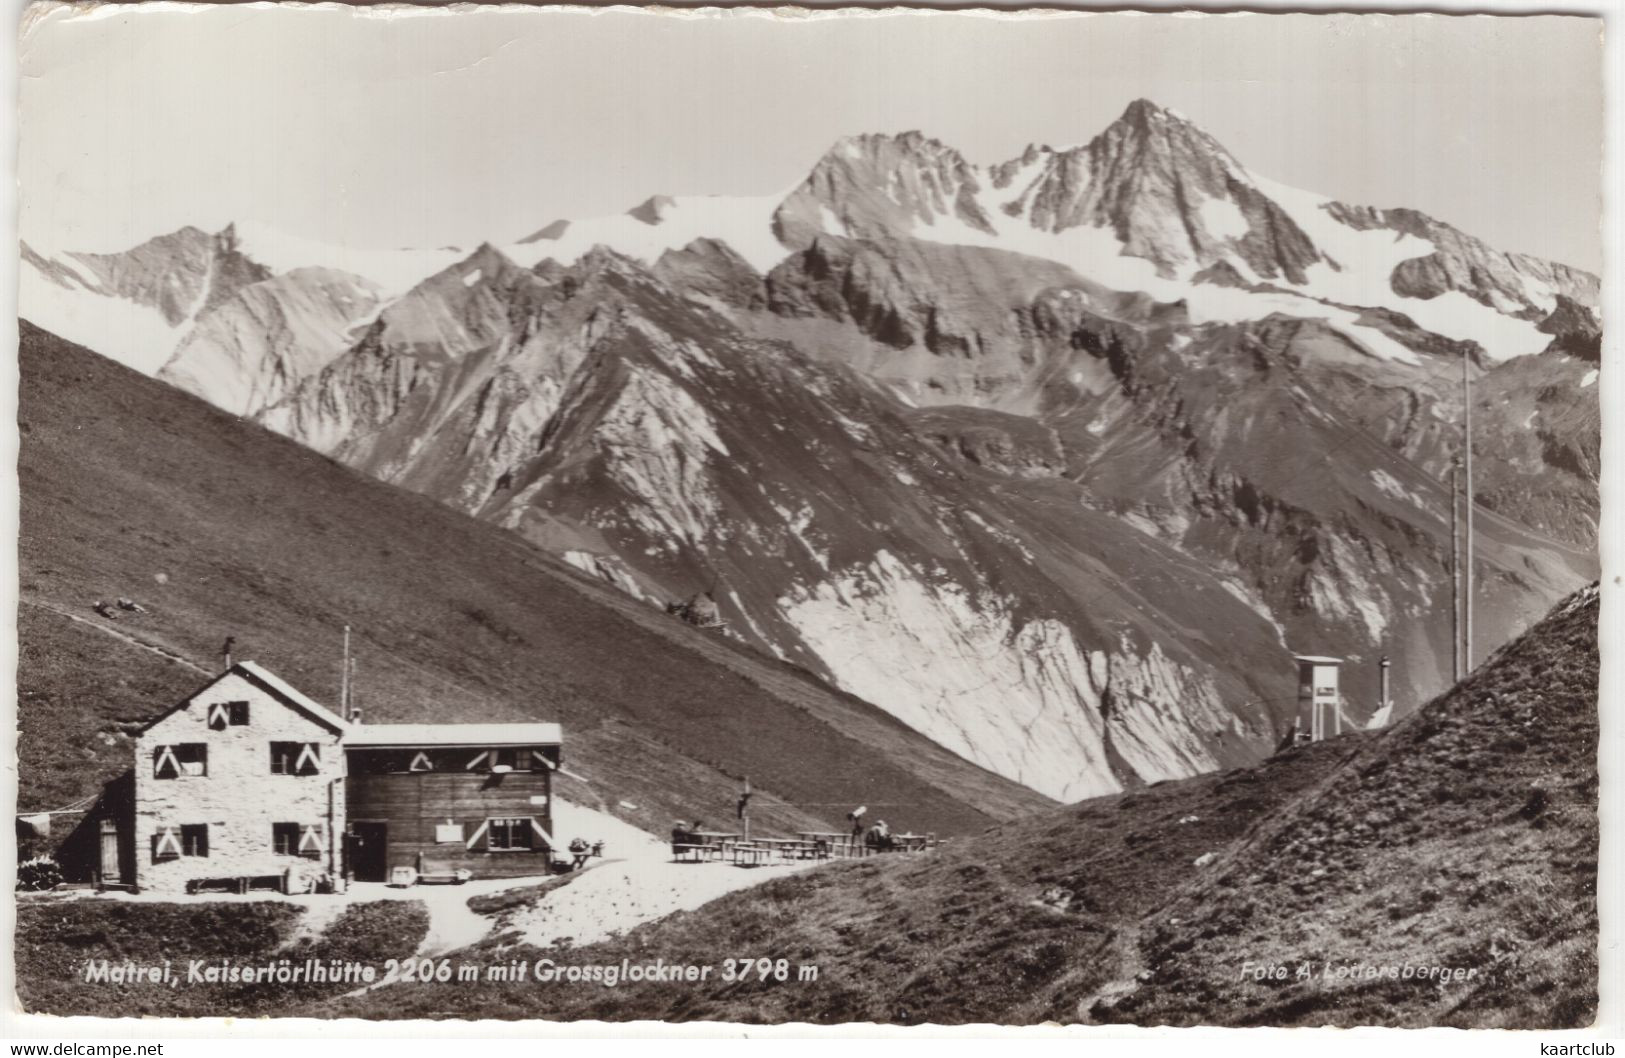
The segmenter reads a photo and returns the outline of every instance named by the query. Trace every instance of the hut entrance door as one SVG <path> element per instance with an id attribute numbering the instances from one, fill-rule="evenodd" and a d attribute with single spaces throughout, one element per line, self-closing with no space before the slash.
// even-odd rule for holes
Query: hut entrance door
<path id="1" fill-rule="evenodd" d="M 383 882 L 387 880 L 387 824 L 379 822 L 354 822 L 349 842 L 349 862 L 351 866 L 353 879 L 362 882 Z"/>
<path id="2" fill-rule="evenodd" d="M 119 838 L 116 819 L 101 819 L 99 826 L 99 877 L 102 884 L 123 884 L 125 880 L 120 862 L 119 849 Z"/>

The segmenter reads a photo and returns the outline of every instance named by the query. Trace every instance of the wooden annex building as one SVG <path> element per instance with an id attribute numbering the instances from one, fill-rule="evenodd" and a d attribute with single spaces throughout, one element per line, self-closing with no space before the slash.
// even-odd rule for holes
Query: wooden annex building
<path id="1" fill-rule="evenodd" d="M 99 814 L 98 879 L 142 890 L 181 893 L 209 883 L 300 891 L 388 880 L 398 867 L 428 875 L 513 876 L 548 873 L 555 847 L 552 820 L 552 773 L 560 766 L 561 732 L 557 723 L 363 725 L 358 714 L 343 719 L 253 662 L 239 662 L 139 731 L 131 782 L 112 784 L 126 792 Z"/>

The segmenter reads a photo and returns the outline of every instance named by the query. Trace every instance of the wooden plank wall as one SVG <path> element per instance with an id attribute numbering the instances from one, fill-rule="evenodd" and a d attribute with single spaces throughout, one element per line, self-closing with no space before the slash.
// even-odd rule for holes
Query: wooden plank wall
<path id="1" fill-rule="evenodd" d="M 550 857 L 543 841 L 537 838 L 534 851 L 486 851 L 483 835 L 470 850 L 465 843 L 489 817 L 534 817 L 552 834 L 551 772 L 544 770 L 498 774 L 474 771 L 365 774 L 353 770 L 347 780 L 348 821 L 377 821 L 388 825 L 388 866 L 418 866 L 421 854 L 425 871 L 471 870 L 475 877 L 506 877 L 547 873 Z M 453 844 L 436 843 L 435 827 L 449 821 L 463 824 L 464 841 Z M 545 798 L 545 803 L 533 803 L 532 798 Z"/>

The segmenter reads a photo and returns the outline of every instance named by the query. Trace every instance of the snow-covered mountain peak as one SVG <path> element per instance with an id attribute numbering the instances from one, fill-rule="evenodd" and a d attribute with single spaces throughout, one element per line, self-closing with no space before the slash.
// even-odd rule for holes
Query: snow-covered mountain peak
<path id="1" fill-rule="evenodd" d="M 635 219 L 652 226 L 660 224 L 677 206 L 677 201 L 670 195 L 654 195 L 629 211 L 629 215 Z"/>
<path id="2" fill-rule="evenodd" d="M 774 214 L 775 231 L 786 245 L 801 248 L 822 233 L 861 238 L 887 238 L 921 226 L 932 227 L 943 221 L 991 234 L 994 229 L 979 199 L 982 188 L 978 169 L 953 148 L 916 130 L 897 134 L 867 134 L 844 138 L 822 157 L 805 180 Z"/>
<path id="3" fill-rule="evenodd" d="M 557 219 L 534 232 L 518 240 L 516 244 L 527 245 L 542 241 L 549 241 L 561 239 L 569 229 L 570 221 L 563 219 Z"/>

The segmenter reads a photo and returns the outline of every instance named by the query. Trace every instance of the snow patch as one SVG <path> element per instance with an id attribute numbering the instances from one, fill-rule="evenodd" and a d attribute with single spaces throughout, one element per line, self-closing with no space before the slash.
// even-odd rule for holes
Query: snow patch
<path id="1" fill-rule="evenodd" d="M 1273 613 L 1262 599 L 1250 591 L 1239 581 L 1227 576 L 1217 576 L 1218 582 L 1223 589 L 1270 624 L 1275 631 L 1283 650 L 1288 649 L 1284 627 L 1276 619 Z"/>
<path id="2" fill-rule="evenodd" d="M 668 250 L 679 250 L 699 238 L 714 238 L 724 242 L 764 275 L 789 253 L 772 231 L 772 216 L 787 195 L 787 191 L 760 197 L 676 196 L 653 226 L 627 214 L 573 221 L 558 239 L 503 247 L 503 252 L 526 268 L 548 257 L 568 266 L 599 244 L 650 265 Z"/>
<path id="3" fill-rule="evenodd" d="M 571 566 L 583 572 L 603 580 L 636 599 L 662 606 L 664 601 L 645 591 L 619 556 L 576 550 L 568 550 L 561 553 L 560 557 Z"/>
<path id="4" fill-rule="evenodd" d="M 1391 276 L 1401 262 L 1433 254 L 1437 249 L 1432 241 L 1384 229 L 1357 230 L 1339 221 L 1326 210 L 1333 200 L 1249 174 L 1256 186 L 1284 209 L 1324 254 L 1340 264 L 1340 271 L 1320 262 L 1306 269 L 1306 293 L 1344 304 L 1386 307 L 1410 316 L 1421 327 L 1453 339 L 1477 341 L 1491 357 L 1501 360 L 1541 351 L 1549 340 L 1532 322 L 1509 317 L 1455 290 L 1431 299 L 1403 297 L 1393 292 Z"/>
<path id="5" fill-rule="evenodd" d="M 1210 198 L 1203 201 L 1198 210 L 1202 224 L 1209 234 L 1217 238 L 1232 240 L 1244 238 L 1250 229 L 1249 223 L 1240 209 L 1231 200 L 1220 198 Z"/>
<path id="6" fill-rule="evenodd" d="M 190 320 L 174 327 L 154 308 L 85 288 L 71 289 L 51 280 L 26 260 L 19 264 L 18 316 L 72 343 L 78 344 L 146 375 L 154 375 L 172 355 L 180 342 L 191 330 Z"/>
<path id="7" fill-rule="evenodd" d="M 818 566 L 827 573 L 830 569 L 828 548 L 817 543 L 808 532 L 816 514 L 810 504 L 803 503 L 797 511 L 793 512 L 775 502 L 770 501 L 773 508 L 778 514 L 787 529 L 802 546 Z"/>
<path id="8" fill-rule="evenodd" d="M 1593 385 L 1597 380 L 1600 372 L 1596 369 L 1591 369 L 1583 377 L 1578 388 L 1587 388 Z"/>
<path id="9" fill-rule="evenodd" d="M 1404 501 L 1420 508 L 1428 507 L 1427 501 L 1413 490 L 1406 488 L 1396 477 L 1379 468 L 1371 470 L 1370 477 L 1372 481 L 1380 491 L 1393 498 Z"/>
<path id="10" fill-rule="evenodd" d="M 454 265 L 465 256 L 461 250 L 365 249 L 295 236 L 256 222 L 239 222 L 234 227 L 240 252 L 279 275 L 303 267 L 323 267 L 368 278 L 389 298 L 403 295 L 424 280 Z"/>
<path id="11" fill-rule="evenodd" d="M 1152 261 L 1123 254 L 1124 244 L 1109 227 L 1078 226 L 1057 232 L 1039 230 L 994 208 L 988 213 L 998 233 L 989 235 L 947 214 L 930 226 L 916 226 L 911 234 L 923 240 L 1001 249 L 1055 261 L 1108 287 L 1126 291 L 1143 291 L 1161 302 L 1185 301 L 1192 325 L 1244 322 L 1278 314 L 1326 321 L 1377 358 L 1415 365 L 1421 363 L 1415 353 L 1376 329 L 1362 324 L 1356 312 L 1322 303 L 1305 294 L 1269 291 L 1260 292 L 1210 284 L 1189 284 L 1196 265 L 1189 261 L 1182 275 L 1172 279 L 1161 276 Z M 1167 239 L 1168 245 L 1182 245 L 1187 236 L 1178 232 Z M 1370 300 L 1355 304 L 1385 304 Z M 1390 290 L 1387 301 L 1396 300 Z"/>

